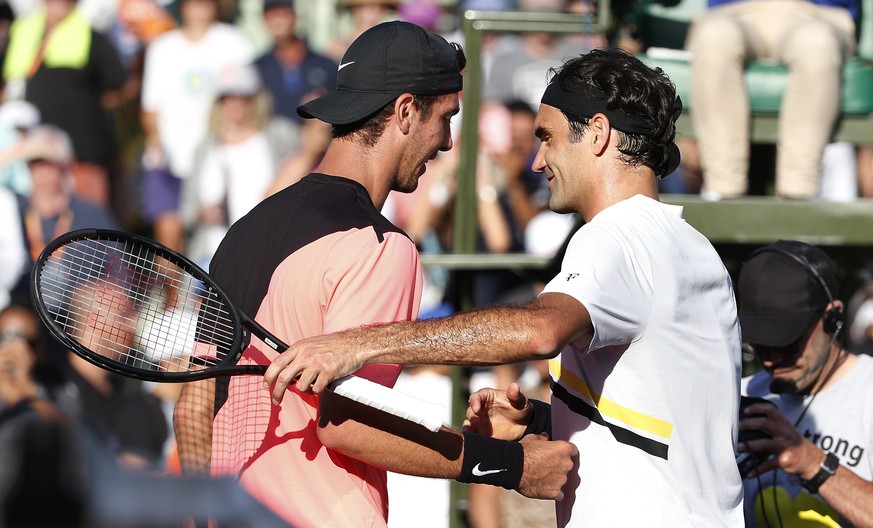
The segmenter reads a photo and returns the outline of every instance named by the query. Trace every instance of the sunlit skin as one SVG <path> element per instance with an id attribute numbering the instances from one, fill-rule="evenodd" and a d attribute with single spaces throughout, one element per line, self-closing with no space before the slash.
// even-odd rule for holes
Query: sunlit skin
<path id="1" fill-rule="evenodd" d="M 549 181 L 550 196 L 549 206 L 553 211 L 561 213 L 579 212 L 587 223 L 603 209 L 637 194 L 658 200 L 657 180 L 651 168 L 643 165 L 630 166 L 619 158 L 617 149 L 618 133 L 614 132 L 607 117 L 599 112 L 589 119 L 588 128 L 577 142 L 571 142 L 568 120 L 561 111 L 547 104 L 541 104 L 535 122 L 536 134 L 541 143 L 531 167 L 534 172 L 544 173 Z"/>
<path id="2" fill-rule="evenodd" d="M 544 173 L 548 179 L 550 192 L 549 207 L 554 211 L 560 213 L 569 213 L 579 209 L 578 200 L 579 188 L 582 184 L 580 175 L 564 173 L 565 161 L 569 156 L 581 161 L 583 154 L 582 145 L 578 142 L 572 144 L 566 118 L 558 109 L 542 103 L 535 121 L 535 132 L 541 143 L 536 155 L 532 164 L 532 171 L 539 173 Z"/>
<path id="3" fill-rule="evenodd" d="M 426 120 L 421 120 L 421 114 L 416 111 L 411 116 L 409 139 L 410 143 L 403 153 L 398 162 L 397 173 L 392 190 L 407 193 L 411 193 L 417 188 L 419 179 L 425 172 L 427 162 L 435 158 L 438 153 L 448 151 L 454 146 L 451 133 L 451 120 L 459 111 L 459 98 L 457 94 L 447 94 L 440 97 L 433 103 L 430 114 Z"/>
<path id="4" fill-rule="evenodd" d="M 432 103 L 430 116 L 426 120 L 414 103 L 416 97 L 408 92 L 398 96 L 393 105 L 393 113 L 388 117 L 378 142 L 374 145 L 368 145 L 352 138 L 341 138 L 331 141 L 323 157 L 312 172 L 339 176 L 354 174 L 354 179 L 364 186 L 376 208 L 381 210 L 391 190 L 407 193 L 414 191 L 430 160 L 434 159 L 439 152 L 451 149 L 453 145 L 450 125 L 451 119 L 459 110 L 459 99 L 456 93 L 437 97 Z"/>

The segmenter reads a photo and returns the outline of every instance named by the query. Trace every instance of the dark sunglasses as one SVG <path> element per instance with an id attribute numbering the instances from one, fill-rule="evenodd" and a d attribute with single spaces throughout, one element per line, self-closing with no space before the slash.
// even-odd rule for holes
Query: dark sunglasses
<path id="1" fill-rule="evenodd" d="M 33 349 L 37 343 L 37 339 L 26 335 L 25 333 L 15 329 L 7 329 L 5 330 L 0 330 L 0 345 L 6 344 L 15 340 L 18 339 L 25 341 Z"/>

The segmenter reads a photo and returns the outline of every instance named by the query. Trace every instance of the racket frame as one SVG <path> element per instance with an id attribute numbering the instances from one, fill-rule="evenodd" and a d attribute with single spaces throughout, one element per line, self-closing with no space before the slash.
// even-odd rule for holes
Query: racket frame
<path id="1" fill-rule="evenodd" d="M 31 272 L 30 286 L 34 309 L 52 336 L 85 360 L 114 373 L 144 381 L 161 382 L 187 382 L 229 375 L 250 375 L 263 374 L 267 367 L 263 365 L 237 365 L 254 334 L 272 349 L 280 353 L 287 349 L 287 345 L 241 311 L 231 300 L 225 291 L 201 268 L 182 254 L 137 234 L 114 230 L 89 228 L 69 232 L 48 243 L 37 259 Z M 92 351 L 73 338 L 59 326 L 43 299 L 41 283 L 42 272 L 52 255 L 60 248 L 74 242 L 94 239 L 114 243 L 134 243 L 164 259 L 203 284 L 204 288 L 211 291 L 223 301 L 231 320 L 234 335 L 232 343 L 224 357 L 202 370 L 193 370 L 182 372 L 153 371 L 128 365 Z"/>
<path id="2" fill-rule="evenodd" d="M 34 309 L 52 336 L 79 356 L 101 368 L 126 377 L 153 382 L 190 382 L 230 375 L 263 375 L 268 368 L 264 365 L 237 365 L 253 335 L 279 354 L 288 349 L 288 345 L 240 310 L 227 294 L 208 273 L 187 257 L 148 238 L 132 233 L 115 230 L 90 228 L 71 231 L 49 242 L 38 257 L 31 272 L 30 287 Z M 139 245 L 178 267 L 223 300 L 233 324 L 234 337 L 232 345 L 225 356 L 214 363 L 204 361 L 205 369 L 180 372 L 154 371 L 136 367 L 93 352 L 66 333 L 57 323 L 43 300 L 40 279 L 42 271 L 52 254 L 67 243 L 96 239 L 122 243 L 129 242 Z M 398 391 L 366 379 L 351 375 L 332 381 L 328 389 L 342 396 L 416 423 L 434 432 L 445 426 L 443 419 L 444 407 Z"/>

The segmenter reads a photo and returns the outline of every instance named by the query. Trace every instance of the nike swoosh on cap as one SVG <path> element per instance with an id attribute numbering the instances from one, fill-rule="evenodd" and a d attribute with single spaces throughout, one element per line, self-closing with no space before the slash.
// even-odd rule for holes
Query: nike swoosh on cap
<path id="1" fill-rule="evenodd" d="M 352 61 L 350 62 L 344 63 L 339 65 L 338 68 L 338 72 L 347 66 L 348 66 L 355 63 L 357 61 Z"/>
<path id="2" fill-rule="evenodd" d="M 482 476 L 501 472 L 508 471 L 508 468 L 500 469 L 488 470 L 484 470 L 480 469 L 480 464 L 476 464 L 472 470 L 472 474 L 475 476 Z"/>

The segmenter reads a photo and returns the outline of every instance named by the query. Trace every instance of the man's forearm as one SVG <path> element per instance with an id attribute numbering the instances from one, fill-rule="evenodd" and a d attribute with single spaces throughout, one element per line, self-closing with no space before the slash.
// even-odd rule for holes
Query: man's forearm
<path id="1" fill-rule="evenodd" d="M 372 465 L 394 472 L 434 478 L 456 478 L 460 471 L 463 439 L 460 432 L 446 427 L 435 433 L 395 416 L 374 409 L 326 391 L 321 395 L 319 433 L 319 438 L 325 446 Z"/>
<path id="2" fill-rule="evenodd" d="M 819 489 L 820 496 L 832 507 L 837 511 L 841 518 L 847 519 L 855 528 L 873 528 L 873 483 L 864 480 L 847 468 L 841 465 L 833 477 L 829 478 Z"/>
<path id="3" fill-rule="evenodd" d="M 206 475 L 210 474 L 212 433 L 212 411 L 214 404 L 215 379 L 186 383 L 174 410 L 174 429 L 182 473 L 186 475 Z"/>
<path id="4" fill-rule="evenodd" d="M 566 442 L 530 442 L 536 437 L 528 437 L 521 442 L 505 441 L 471 433 L 465 433 L 446 427 L 435 433 L 392 415 L 380 412 L 355 402 L 340 402 L 337 395 L 326 392 L 320 405 L 319 440 L 326 446 L 369 464 L 394 472 L 434 478 L 456 479 L 462 482 L 490 484 L 516 490 L 527 496 L 545 499 L 560 499 L 561 489 L 574 465 L 575 447 Z"/>
<path id="5" fill-rule="evenodd" d="M 555 356 L 573 334 L 572 314 L 564 312 L 560 318 L 554 307 L 535 301 L 521 305 L 494 307 L 438 319 L 361 328 L 347 335 L 358 343 L 356 349 L 362 364 L 380 363 L 471 365 L 493 365 L 541 359 Z"/>
<path id="6" fill-rule="evenodd" d="M 580 302 L 565 294 L 547 293 L 528 303 L 512 306 L 500 306 L 438 319 L 377 325 L 305 339 L 296 342 L 271 363 L 264 377 L 265 388 L 271 391 L 273 402 L 281 401 L 288 386 L 293 383 L 300 391 L 322 393 L 331 381 L 352 373 L 369 363 L 397 363 L 413 365 L 437 364 L 442 365 L 495 365 L 554 357 L 570 341 L 583 346 L 593 333 L 588 312 Z"/>

